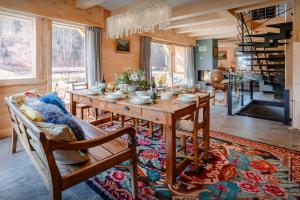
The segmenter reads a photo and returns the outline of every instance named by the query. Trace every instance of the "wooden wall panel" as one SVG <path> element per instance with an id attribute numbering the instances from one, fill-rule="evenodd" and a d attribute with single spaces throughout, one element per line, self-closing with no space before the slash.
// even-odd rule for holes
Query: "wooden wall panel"
<path id="1" fill-rule="evenodd" d="M 103 72 L 105 76 L 105 81 L 111 82 L 115 80 L 115 74 L 119 74 L 123 72 L 127 68 L 136 69 L 140 68 L 139 64 L 140 60 L 140 36 L 136 35 L 126 38 L 130 40 L 131 49 L 130 53 L 116 53 L 114 48 L 115 41 L 107 37 L 106 32 L 104 32 L 103 47 L 103 56 L 102 54 L 103 61 L 102 66 L 103 64 Z M 166 31 L 158 31 L 151 33 L 143 33 L 144 36 L 152 37 L 153 39 L 182 44 L 187 45 L 195 45 L 195 38 L 189 38 L 182 34 L 177 34 L 171 30 Z"/>
<path id="2" fill-rule="evenodd" d="M 75 8 L 75 0 L 0 0 L 0 7 L 21 11 L 28 13 L 32 13 L 40 16 L 37 21 L 38 30 L 37 35 L 37 64 L 40 69 L 39 72 L 39 80 L 34 83 L 20 84 L 11 86 L 7 85 L 0 85 L 0 138 L 10 135 L 10 127 L 9 116 L 4 101 L 4 97 L 27 90 L 36 89 L 41 93 L 45 93 L 51 89 L 51 19 L 58 19 L 105 28 L 105 18 L 109 16 L 109 12 L 100 7 L 94 7 L 87 10 L 83 10 Z M 107 82 L 111 82 L 115 80 L 115 74 L 119 74 L 123 72 L 123 70 L 129 67 L 133 69 L 138 69 L 140 60 L 140 37 L 136 35 L 129 37 L 131 45 L 131 49 L 130 53 L 115 53 L 115 41 L 108 38 L 105 31 L 103 33 L 103 44 L 102 48 L 103 52 L 102 57 L 103 72 Z M 176 34 L 173 31 L 148 33 L 144 35 L 157 39 L 189 45 L 194 45 L 196 41 L 192 38 L 188 38 L 181 34 L 180 35 Z"/>
<path id="3" fill-rule="evenodd" d="M 93 26 L 100 27 L 104 28 L 105 22 L 104 17 L 105 19 L 105 10 L 101 7 L 96 6 L 85 10 L 79 9 L 75 7 L 76 1 L 74 0 L 0 0 L 0 7 L 4 8 L 11 9 L 34 14 L 55 19 L 65 20 L 68 21 L 85 24 Z"/>

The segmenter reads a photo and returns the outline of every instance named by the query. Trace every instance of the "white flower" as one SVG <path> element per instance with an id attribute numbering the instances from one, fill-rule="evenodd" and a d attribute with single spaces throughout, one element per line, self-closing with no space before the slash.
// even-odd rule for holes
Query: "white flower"
<path id="1" fill-rule="evenodd" d="M 146 79 L 144 75 L 143 74 L 140 78 L 140 80 L 144 81 Z"/>
<path id="2" fill-rule="evenodd" d="M 132 73 L 129 78 L 131 81 L 138 81 L 138 74 L 136 73 Z"/>

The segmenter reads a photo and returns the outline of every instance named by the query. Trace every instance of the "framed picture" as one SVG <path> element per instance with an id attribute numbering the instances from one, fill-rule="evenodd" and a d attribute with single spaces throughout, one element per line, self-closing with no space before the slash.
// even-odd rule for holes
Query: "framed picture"
<path id="1" fill-rule="evenodd" d="M 130 40 L 122 39 L 116 39 L 115 42 L 115 51 L 119 53 L 129 53 L 130 51 Z"/>
<path id="2" fill-rule="evenodd" d="M 227 60 L 227 52 L 225 51 L 219 51 L 218 54 L 218 60 Z"/>

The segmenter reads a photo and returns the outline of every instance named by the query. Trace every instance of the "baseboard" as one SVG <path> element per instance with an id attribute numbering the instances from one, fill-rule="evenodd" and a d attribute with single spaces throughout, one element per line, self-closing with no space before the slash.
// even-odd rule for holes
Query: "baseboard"
<path id="1" fill-rule="evenodd" d="M 0 130 L 0 139 L 3 138 L 10 136 L 11 136 L 11 128 L 8 128 Z"/>

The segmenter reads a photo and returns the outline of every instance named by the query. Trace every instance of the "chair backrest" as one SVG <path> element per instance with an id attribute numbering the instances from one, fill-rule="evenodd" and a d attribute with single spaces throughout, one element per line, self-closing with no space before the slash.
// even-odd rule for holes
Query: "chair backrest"
<path id="1" fill-rule="evenodd" d="M 72 90 L 87 89 L 88 89 L 88 84 L 86 83 L 72 83 Z"/>
<path id="2" fill-rule="evenodd" d="M 210 94 L 205 94 L 207 95 L 198 95 L 196 106 L 196 109 L 194 119 L 195 123 L 194 126 L 194 130 L 198 129 L 198 127 L 202 124 L 207 128 L 209 128 L 210 106 Z M 199 114 L 201 109 L 202 111 L 202 112 L 203 118 L 202 116 L 203 121 L 199 122 Z"/>
<path id="3" fill-rule="evenodd" d="M 13 131 L 17 133 L 23 146 L 25 150 L 28 154 L 32 155 L 31 157 L 34 161 L 39 170 L 44 171 L 41 169 L 46 169 L 50 174 L 50 168 L 47 156 L 44 147 L 47 145 L 48 141 L 45 134 L 30 120 L 20 111 L 14 103 L 12 103 L 11 97 L 5 97 L 5 102 L 7 106 L 10 116 L 12 124 Z M 42 174 L 45 182 L 46 180 L 46 175 Z M 58 171 L 57 167 L 55 170 Z"/>

